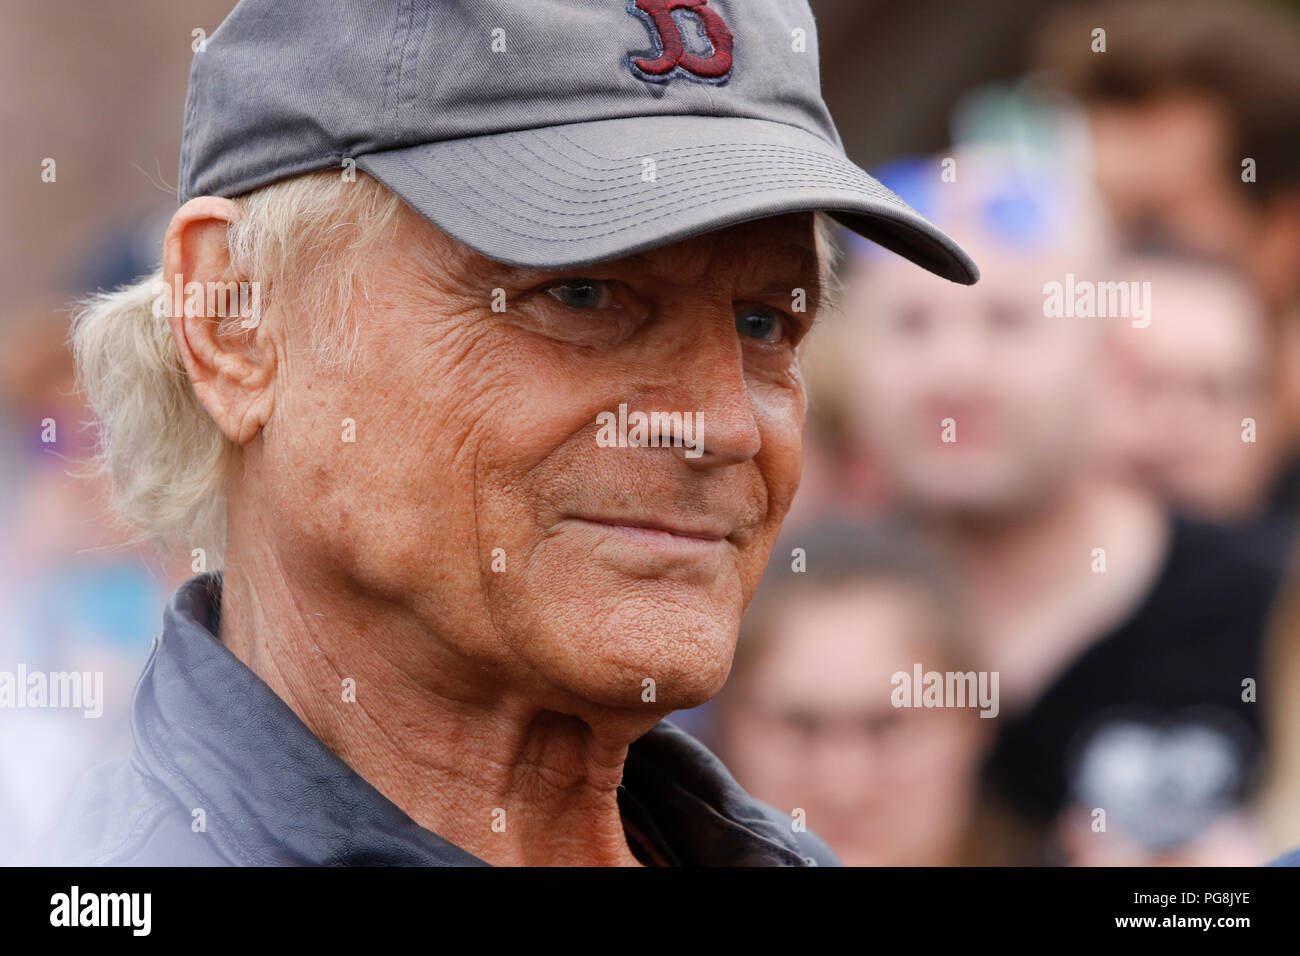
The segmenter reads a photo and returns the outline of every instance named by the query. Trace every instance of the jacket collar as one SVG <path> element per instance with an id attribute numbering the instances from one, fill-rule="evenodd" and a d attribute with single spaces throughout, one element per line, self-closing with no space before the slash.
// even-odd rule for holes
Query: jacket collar
<path id="1" fill-rule="evenodd" d="M 221 572 L 209 572 L 188 580 L 173 595 L 164 614 L 164 627 L 153 648 L 133 698 L 132 723 L 138 762 L 189 808 L 204 810 L 208 835 L 230 862 L 250 865 L 299 864 L 488 865 L 481 860 L 416 823 L 321 742 L 281 698 L 220 642 Z M 708 749 L 665 720 L 630 746 L 619 799 L 626 825 L 658 858 L 685 865 L 808 865 L 797 845 L 763 806 L 747 795 Z"/>

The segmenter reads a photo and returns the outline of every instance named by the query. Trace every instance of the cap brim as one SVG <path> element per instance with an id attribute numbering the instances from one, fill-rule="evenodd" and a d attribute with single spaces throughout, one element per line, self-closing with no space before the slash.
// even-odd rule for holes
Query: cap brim
<path id="1" fill-rule="evenodd" d="M 824 210 L 859 234 L 956 283 L 971 284 L 978 279 L 978 267 L 956 243 L 826 141 L 793 126 L 750 118 L 665 115 L 603 120 L 430 143 L 357 157 L 357 163 L 446 233 L 489 258 L 523 267 L 565 269 L 606 261 L 746 221 L 791 212 Z"/>

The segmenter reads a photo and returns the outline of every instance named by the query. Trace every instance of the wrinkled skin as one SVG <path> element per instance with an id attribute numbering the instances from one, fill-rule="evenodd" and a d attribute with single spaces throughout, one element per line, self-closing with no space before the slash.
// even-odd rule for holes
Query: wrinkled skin
<path id="1" fill-rule="evenodd" d="M 710 699 L 728 676 L 738 625 L 798 484 L 805 399 L 795 349 L 815 316 L 823 271 L 810 214 L 760 220 L 607 264 L 565 272 L 529 271 L 487 260 L 405 209 L 397 234 L 365 264 L 372 292 L 353 301 L 362 354 L 353 375 L 316 367 L 307 348 L 309 315 L 295 314 L 292 297 L 275 299 L 251 340 L 220 334 L 202 318 L 171 320 L 197 396 L 240 453 L 229 491 L 222 640 L 292 706 L 317 735 L 419 823 L 492 863 L 633 864 L 615 802 L 627 746 L 666 713 Z M 236 212 L 227 200 L 203 196 L 180 209 L 167 236 L 164 267 L 191 282 L 230 278 L 224 225 Z M 633 410 L 695 412 L 705 452 L 692 459 L 681 447 L 599 447 L 596 417 L 624 402 Z M 340 681 L 356 680 L 356 703 L 340 702 Z M 795 288 L 808 290 L 807 312 L 791 310 Z M 491 829 L 494 808 L 506 810 L 506 832 Z M 494 288 L 505 290 L 506 311 L 492 310 Z M 344 419 L 355 421 L 355 441 L 345 441 Z"/>

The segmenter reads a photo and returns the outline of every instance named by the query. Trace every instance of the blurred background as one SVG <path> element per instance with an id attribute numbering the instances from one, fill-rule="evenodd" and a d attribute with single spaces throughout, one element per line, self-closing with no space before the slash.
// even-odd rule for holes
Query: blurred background
<path id="1" fill-rule="evenodd" d="M 1244 0 L 1124 0 L 1120 2 L 816 0 L 824 91 L 850 156 L 968 248 L 983 271 L 979 285 L 958 288 L 845 235 L 838 306 L 808 344 L 807 375 L 812 396 L 803 486 L 744 626 L 731 679 L 715 701 L 672 718 L 712 746 L 746 789 L 788 814 L 797 810 L 849 865 L 1257 865 L 1300 843 L 1300 569 L 1292 539 L 1300 489 L 1300 3 Z M 74 474 L 96 445 L 64 341 L 76 299 L 152 271 L 174 199 L 182 110 L 192 46 L 218 26 L 232 0 L 5 0 L 0 7 L 0 279 L 11 292 L 0 305 L 0 564 L 0 672 L 86 670 L 104 673 L 103 716 L 59 709 L 0 708 L 0 861 L 48 822 L 74 776 L 129 747 L 129 697 L 171 591 L 192 574 L 189 556 L 147 553 L 106 515 L 104 490 Z M 980 674 L 997 692 L 991 708 L 934 706 L 899 698 L 899 673 Z M 1047 288 L 1112 282 L 1148 292 L 1115 315 L 1051 310 Z"/>

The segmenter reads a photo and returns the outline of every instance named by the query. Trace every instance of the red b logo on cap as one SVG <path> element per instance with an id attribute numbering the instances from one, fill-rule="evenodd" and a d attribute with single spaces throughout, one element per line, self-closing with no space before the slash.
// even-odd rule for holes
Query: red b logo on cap
<path id="1" fill-rule="evenodd" d="M 733 35 L 718 12 L 707 6 L 708 0 L 632 0 L 627 10 L 646 22 L 656 46 L 654 57 L 627 55 L 626 62 L 636 75 L 649 82 L 664 82 L 676 76 L 703 82 L 719 84 L 726 82 L 731 72 Z M 704 56 L 688 51 L 678 23 L 671 14 L 675 10 L 681 10 L 697 18 L 712 48 L 711 54 Z"/>

